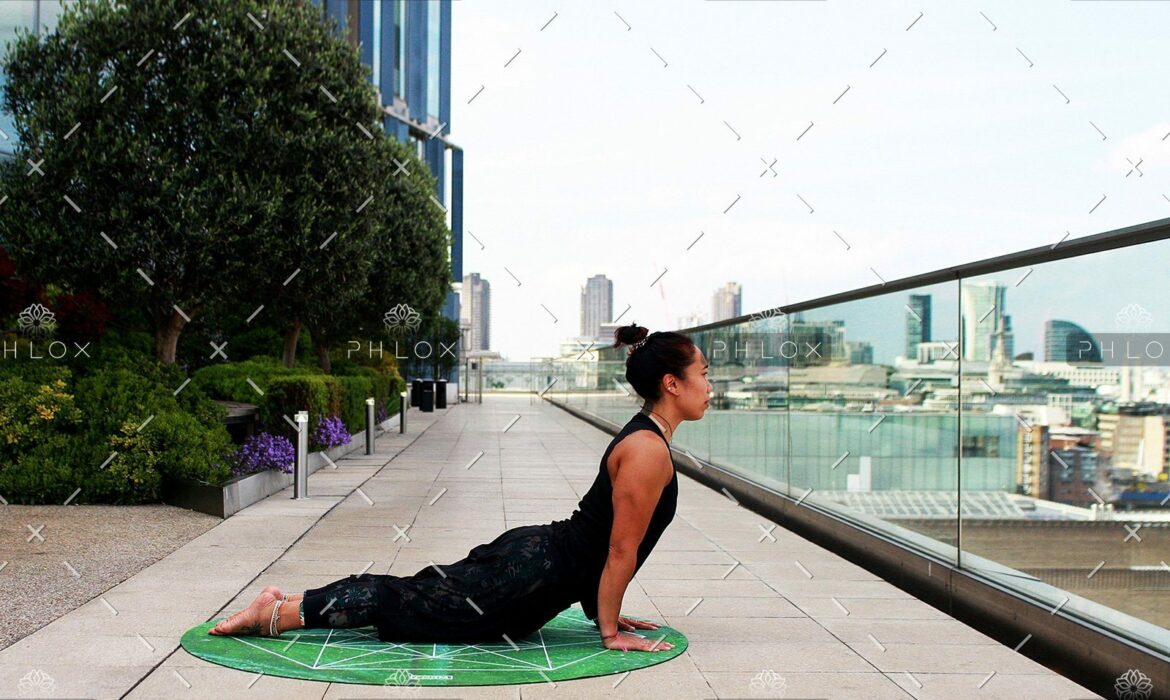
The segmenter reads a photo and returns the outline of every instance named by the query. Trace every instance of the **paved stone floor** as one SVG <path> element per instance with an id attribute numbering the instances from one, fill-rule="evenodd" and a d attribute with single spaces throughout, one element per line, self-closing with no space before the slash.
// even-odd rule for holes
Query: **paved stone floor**
<path id="1" fill-rule="evenodd" d="M 690 648 L 676 659 L 625 675 L 515 686 L 399 689 L 283 679 L 220 667 L 187 654 L 178 644 L 185 629 L 239 609 L 270 583 L 294 592 L 362 571 L 408 575 L 431 563 L 454 562 L 507 528 L 568 517 L 593 480 L 611 436 L 530 396 L 485 396 L 484 404 L 460 404 L 428 415 L 411 410 L 407 435 L 390 432 L 379 437 L 373 457 L 360 450 L 309 477 L 309 500 L 293 500 L 289 489 L 246 509 L 131 578 L 0 652 L 0 697 L 34 696 L 20 690 L 20 679 L 37 670 L 52 681 L 40 697 L 325 699 L 410 697 L 431 698 L 594 698 L 604 696 L 666 698 L 1000 698 L 1075 699 L 1099 697 L 840 558 L 779 527 L 761 542 L 761 517 L 681 475 L 678 514 L 626 592 L 622 614 L 659 620 L 687 634 Z"/>

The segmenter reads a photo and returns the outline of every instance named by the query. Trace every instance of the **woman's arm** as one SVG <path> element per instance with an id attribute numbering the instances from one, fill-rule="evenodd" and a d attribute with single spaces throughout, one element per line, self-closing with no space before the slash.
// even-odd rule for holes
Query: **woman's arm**
<path id="1" fill-rule="evenodd" d="M 614 519 L 610 537 L 609 552 L 598 587 L 598 627 L 603 638 L 618 634 L 618 619 L 624 594 L 636 568 L 638 548 L 643 538 L 662 492 L 673 476 L 670 455 L 661 439 L 648 431 L 640 431 L 623 440 L 621 446 L 629 442 L 629 451 L 619 455 L 617 473 L 613 487 L 613 503 Z"/>
<path id="2" fill-rule="evenodd" d="M 597 625 L 603 638 L 612 636 L 619 631 L 617 624 L 624 593 L 632 577 L 636 562 L 636 554 L 617 553 L 611 546 L 610 553 L 602 573 L 598 590 L 598 614 Z"/>

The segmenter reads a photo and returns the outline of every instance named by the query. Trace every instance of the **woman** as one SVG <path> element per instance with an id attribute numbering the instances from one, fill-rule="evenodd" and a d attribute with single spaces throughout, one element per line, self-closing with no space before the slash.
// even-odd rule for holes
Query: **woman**
<path id="1" fill-rule="evenodd" d="M 678 484 L 668 444 L 681 421 L 701 419 L 710 401 L 706 357 L 688 336 L 674 332 L 648 333 L 647 329 L 633 324 L 616 329 L 614 346 L 631 345 L 626 361 L 626 379 L 646 403 L 610 442 L 602 458 L 597 478 L 570 518 L 546 524 L 521 526 L 507 531 L 489 543 L 474 547 L 465 558 L 451 565 L 427 567 L 410 576 L 359 574 L 298 594 L 285 595 L 275 586 L 266 587 L 246 609 L 216 624 L 209 633 L 219 635 L 257 634 L 271 636 L 301 628 L 377 627 L 379 640 L 402 642 L 473 643 L 526 637 L 579 600 L 585 613 L 598 627 L 605 648 L 642 651 L 669 650 L 673 645 L 623 632 L 658 628 L 657 624 L 618 615 L 626 588 L 675 514 Z"/>

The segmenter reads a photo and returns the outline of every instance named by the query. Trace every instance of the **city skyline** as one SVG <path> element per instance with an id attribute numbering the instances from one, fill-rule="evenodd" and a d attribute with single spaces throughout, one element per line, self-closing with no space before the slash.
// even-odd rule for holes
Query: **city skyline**
<path id="1" fill-rule="evenodd" d="M 1014 334 L 1013 357 L 1031 351 L 1035 360 L 1043 360 L 1045 348 L 1044 327 L 1047 322 L 1058 320 L 1075 323 L 1091 334 L 1112 333 L 1125 329 L 1117 323 L 1117 315 L 1132 303 L 1149 313 L 1150 331 L 1165 329 L 1169 317 L 1166 298 L 1170 283 L 1159 276 L 1156 263 L 1158 256 L 1151 253 L 1151 246 L 1170 246 L 1170 242 L 1107 252 L 985 276 L 975 282 L 995 282 L 1005 287 L 1005 314 L 1012 319 L 1010 331 Z M 889 294 L 804 312 L 806 320 L 841 320 L 846 324 L 846 341 L 872 343 L 875 363 L 892 365 L 896 355 L 905 354 L 907 309 L 912 294 L 931 296 L 931 316 L 930 337 L 935 341 L 959 339 L 958 324 L 955 317 L 958 300 L 958 283 L 948 283 Z M 769 313 L 769 309 L 745 309 L 744 316 Z M 1110 260 L 1092 264 L 1095 256 L 1110 256 Z M 627 314 L 620 322 L 643 321 Z M 1085 305 L 1085 299 L 1096 299 L 1096 305 Z M 1101 295 L 1096 289 L 1112 290 L 1111 294 Z M 621 298 L 620 287 L 615 296 Z"/>

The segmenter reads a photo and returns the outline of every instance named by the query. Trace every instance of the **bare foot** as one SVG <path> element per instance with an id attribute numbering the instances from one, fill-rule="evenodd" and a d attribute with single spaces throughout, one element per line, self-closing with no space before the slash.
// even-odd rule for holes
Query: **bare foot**
<path id="1" fill-rule="evenodd" d="M 262 591 L 262 593 L 267 592 L 272 594 L 278 600 L 283 598 L 287 602 L 297 602 L 303 598 L 303 594 L 289 594 L 287 595 L 283 594 L 280 588 L 276 586 L 267 586 Z"/>
<path id="2" fill-rule="evenodd" d="M 268 623 L 269 617 L 264 616 L 265 608 L 271 614 L 271 607 L 278 599 L 265 589 L 247 608 L 218 623 L 208 632 L 214 635 L 259 635 Z"/>

